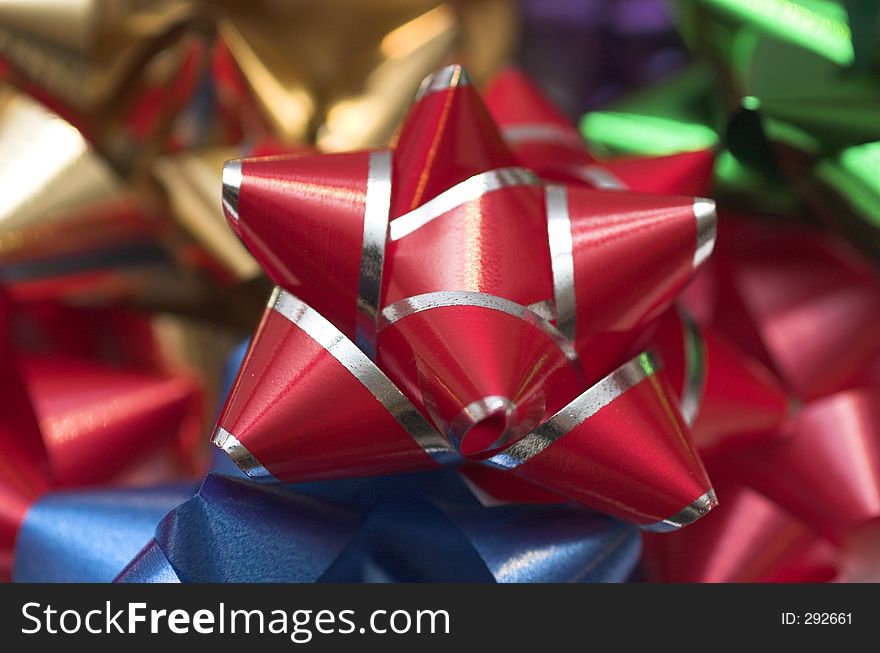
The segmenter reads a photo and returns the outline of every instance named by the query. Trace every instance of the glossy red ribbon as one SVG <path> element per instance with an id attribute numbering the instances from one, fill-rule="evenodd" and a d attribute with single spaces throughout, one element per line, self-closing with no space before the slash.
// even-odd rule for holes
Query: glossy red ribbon
<path id="1" fill-rule="evenodd" d="M 214 439 L 253 479 L 285 482 L 427 468 L 462 456 L 641 525 L 663 531 L 690 523 L 716 505 L 713 492 L 656 358 L 643 352 L 651 322 L 667 308 L 711 251 L 714 241 L 714 208 L 710 200 L 594 190 L 583 185 L 547 184 L 509 150 L 492 118 L 461 68 L 453 65 L 426 78 L 390 150 L 298 157 L 271 157 L 228 162 L 224 171 L 224 208 L 231 225 L 278 285 L 218 424 Z"/>

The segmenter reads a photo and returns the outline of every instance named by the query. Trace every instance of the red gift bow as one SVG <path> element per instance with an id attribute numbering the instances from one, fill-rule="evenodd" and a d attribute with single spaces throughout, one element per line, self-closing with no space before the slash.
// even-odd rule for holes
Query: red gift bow
<path id="1" fill-rule="evenodd" d="M 867 522 L 880 518 L 880 277 L 851 247 L 826 232 L 784 223 L 769 225 L 726 215 L 723 229 L 739 246 L 723 248 L 715 270 L 718 298 L 712 325 L 775 372 L 800 405 L 786 426 L 789 437 L 747 448 L 712 462 L 717 469 L 724 467 L 808 523 L 832 541 L 842 543 Z M 730 319 L 733 305 L 740 307 L 739 320 Z"/>
<path id="2" fill-rule="evenodd" d="M 0 288 L 0 446 L 5 454 L 0 459 L 0 579 L 8 579 L 17 532 L 31 504 L 51 487 L 85 486 L 113 480 L 177 433 L 186 438 L 188 430 L 196 429 L 201 412 L 200 393 L 195 381 L 188 377 L 128 368 L 116 368 L 76 353 L 89 337 L 73 318 L 62 323 L 63 337 L 50 339 L 57 349 L 41 354 L 14 352 L 9 345 L 14 307 Z M 47 310 L 31 323 L 27 338 L 37 341 L 41 335 L 35 325 L 46 327 L 51 333 L 52 310 Z M 142 339 L 135 336 L 138 345 L 144 346 Z M 106 332 L 102 344 L 107 349 Z"/>
<path id="3" fill-rule="evenodd" d="M 507 470 L 564 496 L 655 530 L 673 529 L 694 521 L 715 505 L 715 496 L 653 357 L 641 351 L 644 325 L 665 309 L 713 249 L 715 213 L 711 200 L 596 191 L 583 187 L 546 184 L 516 161 L 461 67 L 451 65 L 425 80 L 391 150 L 288 158 L 274 157 L 227 162 L 224 172 L 223 205 L 231 225 L 278 285 L 251 345 L 213 438 L 253 479 L 286 482 L 421 469 L 442 463 L 453 454 L 452 442 L 466 458 Z"/>
<path id="4" fill-rule="evenodd" d="M 722 242 L 706 282 L 718 300 L 699 308 L 705 323 L 694 328 L 724 346 L 753 372 L 751 381 L 712 364 L 711 344 L 705 340 L 704 389 L 694 433 L 712 475 L 724 479 L 723 506 L 697 527 L 664 540 L 646 540 L 646 561 L 653 578 L 672 581 L 823 580 L 849 573 L 857 543 L 880 517 L 880 278 L 849 246 L 823 232 L 795 224 L 759 222 L 725 214 L 720 226 Z M 659 345 L 669 372 L 680 378 L 682 367 L 669 345 Z M 667 325 L 659 336 L 668 343 L 674 330 Z"/>
<path id="5" fill-rule="evenodd" d="M 47 484 L 44 477 L 45 455 L 39 435 L 39 428 L 26 394 L 15 357 L 8 345 L 8 333 L 10 326 L 11 303 L 0 287 L 0 417 L 0 442 L 4 452 L 0 459 L 0 534 L 0 580 L 8 579 L 11 568 L 15 535 L 28 507 L 37 496 L 46 490 Z"/>
<path id="6" fill-rule="evenodd" d="M 526 75 L 515 67 L 509 67 L 496 75 L 484 93 L 487 106 L 511 151 L 523 165 L 535 171 L 545 180 L 564 183 L 587 184 L 595 188 L 607 190 L 630 190 L 643 192 L 702 196 L 710 192 L 713 175 L 715 153 L 711 148 L 657 157 L 621 157 L 601 162 L 590 153 L 579 132 L 558 109 L 549 102 Z"/>
<path id="7" fill-rule="evenodd" d="M 682 532 L 668 537 L 646 537 L 644 541 L 644 565 L 649 579 L 663 582 L 827 582 L 836 577 L 839 571 L 839 553 L 836 547 L 810 530 L 807 526 L 761 494 L 740 483 L 716 478 L 716 486 L 724 503 L 709 518 Z"/>

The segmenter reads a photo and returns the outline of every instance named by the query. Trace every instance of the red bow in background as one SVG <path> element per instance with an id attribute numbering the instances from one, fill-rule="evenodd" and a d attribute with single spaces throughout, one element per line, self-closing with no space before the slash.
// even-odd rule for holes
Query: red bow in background
<path id="1" fill-rule="evenodd" d="M 706 321 L 700 330 L 721 335 L 753 371 L 753 384 L 714 368 L 710 348 L 703 402 L 707 414 L 699 413 L 694 433 L 698 443 L 704 438 L 707 467 L 730 492 L 731 500 L 694 531 L 648 542 L 648 562 L 658 579 L 682 581 L 824 580 L 854 564 L 850 554 L 870 533 L 880 514 L 880 305 L 880 278 L 849 245 L 820 231 L 794 223 L 769 224 L 751 217 L 721 214 L 717 255 L 702 284 L 713 289 L 714 303 L 701 309 Z"/>
<path id="2" fill-rule="evenodd" d="M 17 307 L 0 291 L 0 446 L 5 453 L 0 459 L 0 577 L 8 577 L 18 530 L 32 502 L 51 488 L 149 482 L 182 476 L 194 466 L 193 449 L 200 434 L 201 392 L 196 380 L 187 374 L 162 371 L 156 352 L 151 349 L 143 319 L 124 310 L 94 309 L 87 312 L 53 305 Z M 17 351 L 10 346 L 12 328 L 19 332 Z"/>

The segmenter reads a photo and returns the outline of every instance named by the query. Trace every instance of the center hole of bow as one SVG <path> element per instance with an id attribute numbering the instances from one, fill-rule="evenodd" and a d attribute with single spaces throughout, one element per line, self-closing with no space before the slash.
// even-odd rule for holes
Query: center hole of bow
<path id="1" fill-rule="evenodd" d="M 473 402 L 464 408 L 449 427 L 450 434 L 463 456 L 475 456 L 506 444 L 512 440 L 517 432 L 516 425 L 516 406 L 509 398 L 497 396 L 489 396 Z"/>

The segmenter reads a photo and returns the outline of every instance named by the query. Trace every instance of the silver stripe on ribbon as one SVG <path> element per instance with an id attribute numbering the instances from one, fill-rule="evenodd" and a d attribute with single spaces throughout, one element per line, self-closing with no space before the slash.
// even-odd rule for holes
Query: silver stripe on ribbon
<path id="1" fill-rule="evenodd" d="M 573 240 L 566 188 L 560 185 L 546 185 L 545 196 L 548 236 L 554 291 L 557 327 L 569 340 L 574 340 L 576 333 L 576 301 L 574 280 Z"/>
<path id="2" fill-rule="evenodd" d="M 460 205 L 476 200 L 493 191 L 516 186 L 537 186 L 541 184 L 540 179 L 530 170 L 520 167 L 500 168 L 475 175 L 453 186 L 427 202 L 407 213 L 392 220 L 390 226 L 390 239 L 394 241 L 399 240 Z"/>
<path id="3" fill-rule="evenodd" d="M 368 175 L 364 217 L 362 247 L 358 285 L 357 310 L 355 330 L 355 342 L 370 358 L 375 359 L 375 347 L 378 311 L 379 306 L 391 200 L 391 151 L 372 152 L 369 157 Z"/>
<path id="4" fill-rule="evenodd" d="M 226 161 L 223 166 L 222 177 L 222 204 L 229 216 L 237 222 L 239 218 L 238 210 L 241 182 L 242 184 L 242 163 L 240 159 Z"/>
<path id="5" fill-rule="evenodd" d="M 316 311 L 287 291 L 276 287 L 269 301 L 269 307 L 297 326 L 319 344 L 348 370 L 386 409 L 428 455 L 441 464 L 451 462 L 457 456 L 446 441 L 412 404 L 394 384 L 353 342 Z"/>
<path id="6" fill-rule="evenodd" d="M 714 200 L 703 198 L 695 198 L 693 208 L 696 224 L 696 242 L 692 265 L 694 269 L 701 265 L 711 254 L 714 248 L 717 229 L 717 218 Z"/>
<path id="7" fill-rule="evenodd" d="M 530 142 L 559 145 L 577 148 L 581 150 L 585 149 L 584 141 L 575 130 L 551 123 L 523 123 L 506 126 L 502 130 L 502 135 L 505 141 L 513 144 Z"/>
<path id="8" fill-rule="evenodd" d="M 701 402 L 705 384 L 706 370 L 705 345 L 696 323 L 692 316 L 680 306 L 679 313 L 682 323 L 685 364 L 685 375 L 682 396 L 680 404 L 680 411 L 687 425 L 692 426 L 699 412 Z"/>
<path id="9" fill-rule="evenodd" d="M 250 479 L 260 483 L 280 483 L 235 436 L 221 427 L 217 427 L 212 437 L 212 443 L 224 451 L 230 458 Z"/>
<path id="10" fill-rule="evenodd" d="M 401 300 L 387 306 L 382 310 L 381 319 L 383 328 L 414 314 L 435 309 L 456 306 L 470 306 L 494 310 L 513 316 L 537 327 L 552 339 L 573 366 L 578 374 L 581 375 L 579 360 L 572 343 L 559 331 L 540 316 L 524 306 L 504 298 L 484 293 L 469 291 L 440 291 L 415 296 Z"/>
<path id="11" fill-rule="evenodd" d="M 459 65 L 454 64 L 445 67 L 425 77 L 422 81 L 414 97 L 414 102 L 417 102 L 429 94 L 460 86 L 466 86 L 470 85 L 471 81 L 465 69 Z"/>
<path id="12" fill-rule="evenodd" d="M 609 170 L 599 165 L 591 164 L 583 166 L 574 166 L 569 169 L 573 175 L 586 182 L 595 188 L 601 190 L 627 190 L 629 186 Z"/>
<path id="13" fill-rule="evenodd" d="M 677 530 L 698 520 L 714 508 L 718 506 L 718 501 L 714 491 L 711 489 L 674 515 L 668 518 L 655 523 L 640 527 L 644 530 L 652 532 L 668 532 Z"/>
<path id="14" fill-rule="evenodd" d="M 554 443 L 575 429 L 592 416 L 636 385 L 654 374 L 659 368 L 659 364 L 650 353 L 643 353 L 627 362 L 587 390 L 544 423 L 502 452 L 488 459 L 488 463 L 499 468 L 512 469 L 524 464 L 544 451 Z"/>

